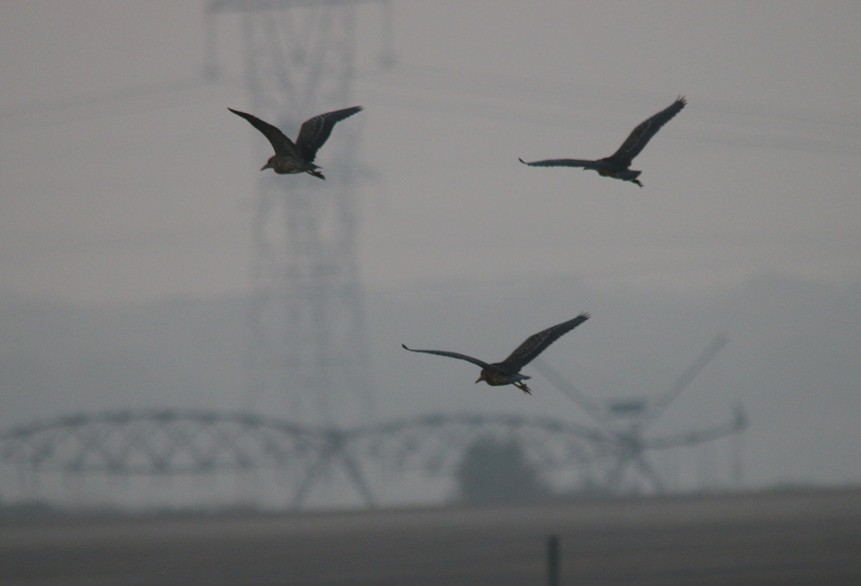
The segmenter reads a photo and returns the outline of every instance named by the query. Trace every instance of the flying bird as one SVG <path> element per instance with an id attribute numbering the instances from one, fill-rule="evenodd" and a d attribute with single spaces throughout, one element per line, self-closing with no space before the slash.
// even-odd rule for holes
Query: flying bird
<path id="1" fill-rule="evenodd" d="M 522 159 L 517 159 L 522 163 L 530 166 L 551 167 L 556 166 L 579 167 L 597 171 L 600 175 L 631 182 L 643 187 L 642 183 L 637 179 L 642 171 L 629 169 L 633 160 L 644 148 L 659 129 L 683 109 L 687 102 L 681 95 L 673 104 L 639 124 L 631 133 L 617 151 L 608 157 L 596 160 L 566 159 L 552 159 L 527 162 Z"/>
<path id="2" fill-rule="evenodd" d="M 521 369 L 535 358 L 560 337 L 581 324 L 590 318 L 590 314 L 585 312 L 570 320 L 551 327 L 530 336 L 503 361 L 495 363 L 488 363 L 473 357 L 453 352 L 438 350 L 412 349 L 403 344 L 403 348 L 412 352 L 418 352 L 438 355 L 467 361 L 482 368 L 480 375 L 475 383 L 483 381 L 492 386 L 499 386 L 512 384 L 527 394 L 531 394 L 530 388 L 523 382 L 532 377 L 519 373 Z"/>
<path id="3" fill-rule="evenodd" d="M 271 168 L 277 174 L 293 174 L 305 172 L 320 179 L 326 179 L 314 162 L 316 154 L 329 137 L 336 123 L 362 110 L 361 105 L 318 115 L 305 121 L 301 127 L 295 143 L 288 138 L 280 129 L 250 114 L 229 108 L 231 112 L 245 119 L 266 137 L 276 152 L 260 170 Z"/>

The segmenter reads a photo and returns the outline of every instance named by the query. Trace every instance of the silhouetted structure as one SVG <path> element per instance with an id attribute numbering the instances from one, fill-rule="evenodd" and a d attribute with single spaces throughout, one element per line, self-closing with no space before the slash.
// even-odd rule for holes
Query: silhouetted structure
<path id="1" fill-rule="evenodd" d="M 613 444 L 613 457 L 604 477 L 599 484 L 598 489 L 614 494 L 623 493 L 626 471 L 636 471 L 642 479 L 646 480 L 654 492 L 661 493 L 666 491 L 666 484 L 646 456 L 647 451 L 693 446 L 738 433 L 746 429 L 748 423 L 741 406 L 735 406 L 732 420 L 707 429 L 653 437 L 645 437 L 647 429 L 691 383 L 694 379 L 728 342 L 726 335 L 718 335 L 710 343 L 694 360 L 667 391 L 651 402 L 639 397 L 611 401 L 606 408 L 593 402 L 562 375 L 545 362 L 537 360 L 534 365 L 536 370 L 593 418 Z M 734 483 L 741 479 L 734 474 Z M 740 455 L 734 451 L 733 456 L 739 459 Z"/>
<path id="2" fill-rule="evenodd" d="M 356 250 L 359 231 L 357 188 L 361 182 L 358 158 L 361 124 L 345 124 L 326 148 L 327 159 L 336 162 L 326 184 L 312 183 L 298 177 L 288 182 L 274 175 L 259 176 L 253 219 L 252 295 L 248 314 L 250 391 L 248 407 L 288 411 L 292 419 L 333 423 L 353 423 L 368 414 L 372 403 L 371 382 L 362 288 Z M 391 9 L 390 1 L 333 0 L 311 1 L 212 0 L 208 5 L 209 41 L 214 53 L 215 17 L 239 19 L 242 33 L 244 73 L 250 96 L 251 110 L 274 125 L 243 115 L 274 143 L 277 157 L 290 149 L 279 140 L 277 128 L 295 128 L 308 113 L 350 103 L 356 59 L 357 10 L 368 3 L 384 7 L 384 19 Z M 336 121 L 359 110 L 347 109 L 307 120 L 297 139 L 301 160 L 295 165 L 278 158 L 272 165 L 278 173 L 296 168 L 322 178 L 312 160 Z M 216 60 L 210 56 L 209 69 L 214 70 Z"/>
<path id="3" fill-rule="evenodd" d="M 161 409 L 68 415 L 0 430 L 0 463 L 16 466 L 19 487 L 27 498 L 39 498 L 41 475 L 55 472 L 77 479 L 94 476 L 106 478 L 204 476 L 232 473 L 249 474 L 274 470 L 282 472 L 279 486 L 280 504 L 301 508 L 314 490 L 337 474 L 344 478 L 368 507 L 379 501 L 368 469 L 407 471 L 416 470 L 432 475 L 450 475 L 462 464 L 465 452 L 479 440 L 518 444 L 523 461 L 543 473 L 577 469 L 590 462 L 608 458 L 613 445 L 600 432 L 566 422 L 546 418 L 481 415 L 435 415 L 386 421 L 352 428 L 300 425 L 275 418 L 250 414 Z"/>

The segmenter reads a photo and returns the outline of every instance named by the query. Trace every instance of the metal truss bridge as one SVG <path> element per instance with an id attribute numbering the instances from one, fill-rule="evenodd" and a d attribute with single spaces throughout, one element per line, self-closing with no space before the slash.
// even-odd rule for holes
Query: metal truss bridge
<path id="1" fill-rule="evenodd" d="M 373 480 L 378 470 L 399 472 L 416 471 L 430 475 L 446 475 L 456 468 L 467 448 L 476 440 L 490 437 L 517 442 L 536 469 L 549 472 L 569 471 L 582 477 L 597 465 L 611 466 L 631 453 L 631 447 L 620 437 L 598 429 L 556 419 L 507 415 L 458 415 L 440 414 L 392 420 L 346 429 L 302 425 L 254 414 L 164 409 L 67 415 L 16 426 L 0 432 L 0 461 L 28 474 L 56 472 L 71 476 L 100 475 L 116 477 L 202 475 L 230 472 L 240 473 L 277 469 L 290 479 L 289 506 L 300 509 L 312 491 L 336 472 L 346 477 L 368 507 L 377 503 Z M 729 424 L 683 436 L 684 445 L 716 439 L 738 431 L 738 420 Z M 679 441 L 655 438 L 657 448 L 679 446 Z"/>

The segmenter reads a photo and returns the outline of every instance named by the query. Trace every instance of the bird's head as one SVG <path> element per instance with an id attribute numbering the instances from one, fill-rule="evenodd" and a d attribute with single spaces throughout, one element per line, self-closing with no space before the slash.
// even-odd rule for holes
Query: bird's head
<path id="1" fill-rule="evenodd" d="M 476 384 L 480 382 L 485 381 L 487 380 L 486 376 L 487 374 L 485 370 L 483 369 L 480 374 L 478 378 L 475 382 Z"/>
<path id="2" fill-rule="evenodd" d="M 268 158 L 266 164 L 259 170 L 263 171 L 267 169 L 273 169 L 274 171 L 274 162 L 275 156 Z"/>

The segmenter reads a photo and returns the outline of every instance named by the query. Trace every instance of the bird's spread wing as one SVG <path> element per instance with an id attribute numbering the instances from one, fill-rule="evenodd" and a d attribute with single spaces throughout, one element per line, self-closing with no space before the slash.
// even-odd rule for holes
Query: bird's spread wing
<path id="1" fill-rule="evenodd" d="M 295 154 L 296 146 L 280 129 L 250 114 L 229 108 L 228 109 L 233 113 L 245 119 L 268 139 L 277 155 L 288 154 Z"/>
<path id="2" fill-rule="evenodd" d="M 361 106 L 353 107 L 322 114 L 313 117 L 304 122 L 301 127 L 296 142 L 306 161 L 313 162 L 317 152 L 330 136 L 333 128 L 336 123 L 362 110 Z"/>
<path id="3" fill-rule="evenodd" d="M 416 352 L 433 354 L 467 361 L 483 368 L 493 368 L 490 364 L 473 357 L 458 353 L 438 350 L 416 349 L 410 348 L 403 344 L 402 345 L 403 348 L 412 352 Z"/>
<path id="4" fill-rule="evenodd" d="M 593 169 L 600 166 L 600 161 L 572 159 L 552 159 L 527 162 L 522 159 L 518 159 L 520 162 L 529 166 L 550 167 L 560 166 L 575 167 L 579 167 L 589 169 Z"/>
<path id="5" fill-rule="evenodd" d="M 563 335 L 589 319 L 590 315 L 584 312 L 571 320 L 558 324 L 530 336 L 500 364 L 503 368 L 517 372 L 540 354 L 551 344 Z"/>
<path id="6" fill-rule="evenodd" d="M 659 129 L 681 111 L 686 104 L 686 99 L 680 96 L 673 104 L 639 124 L 632 132 L 616 152 L 608 158 L 623 162 L 627 167 L 633 158 L 637 156 Z"/>

